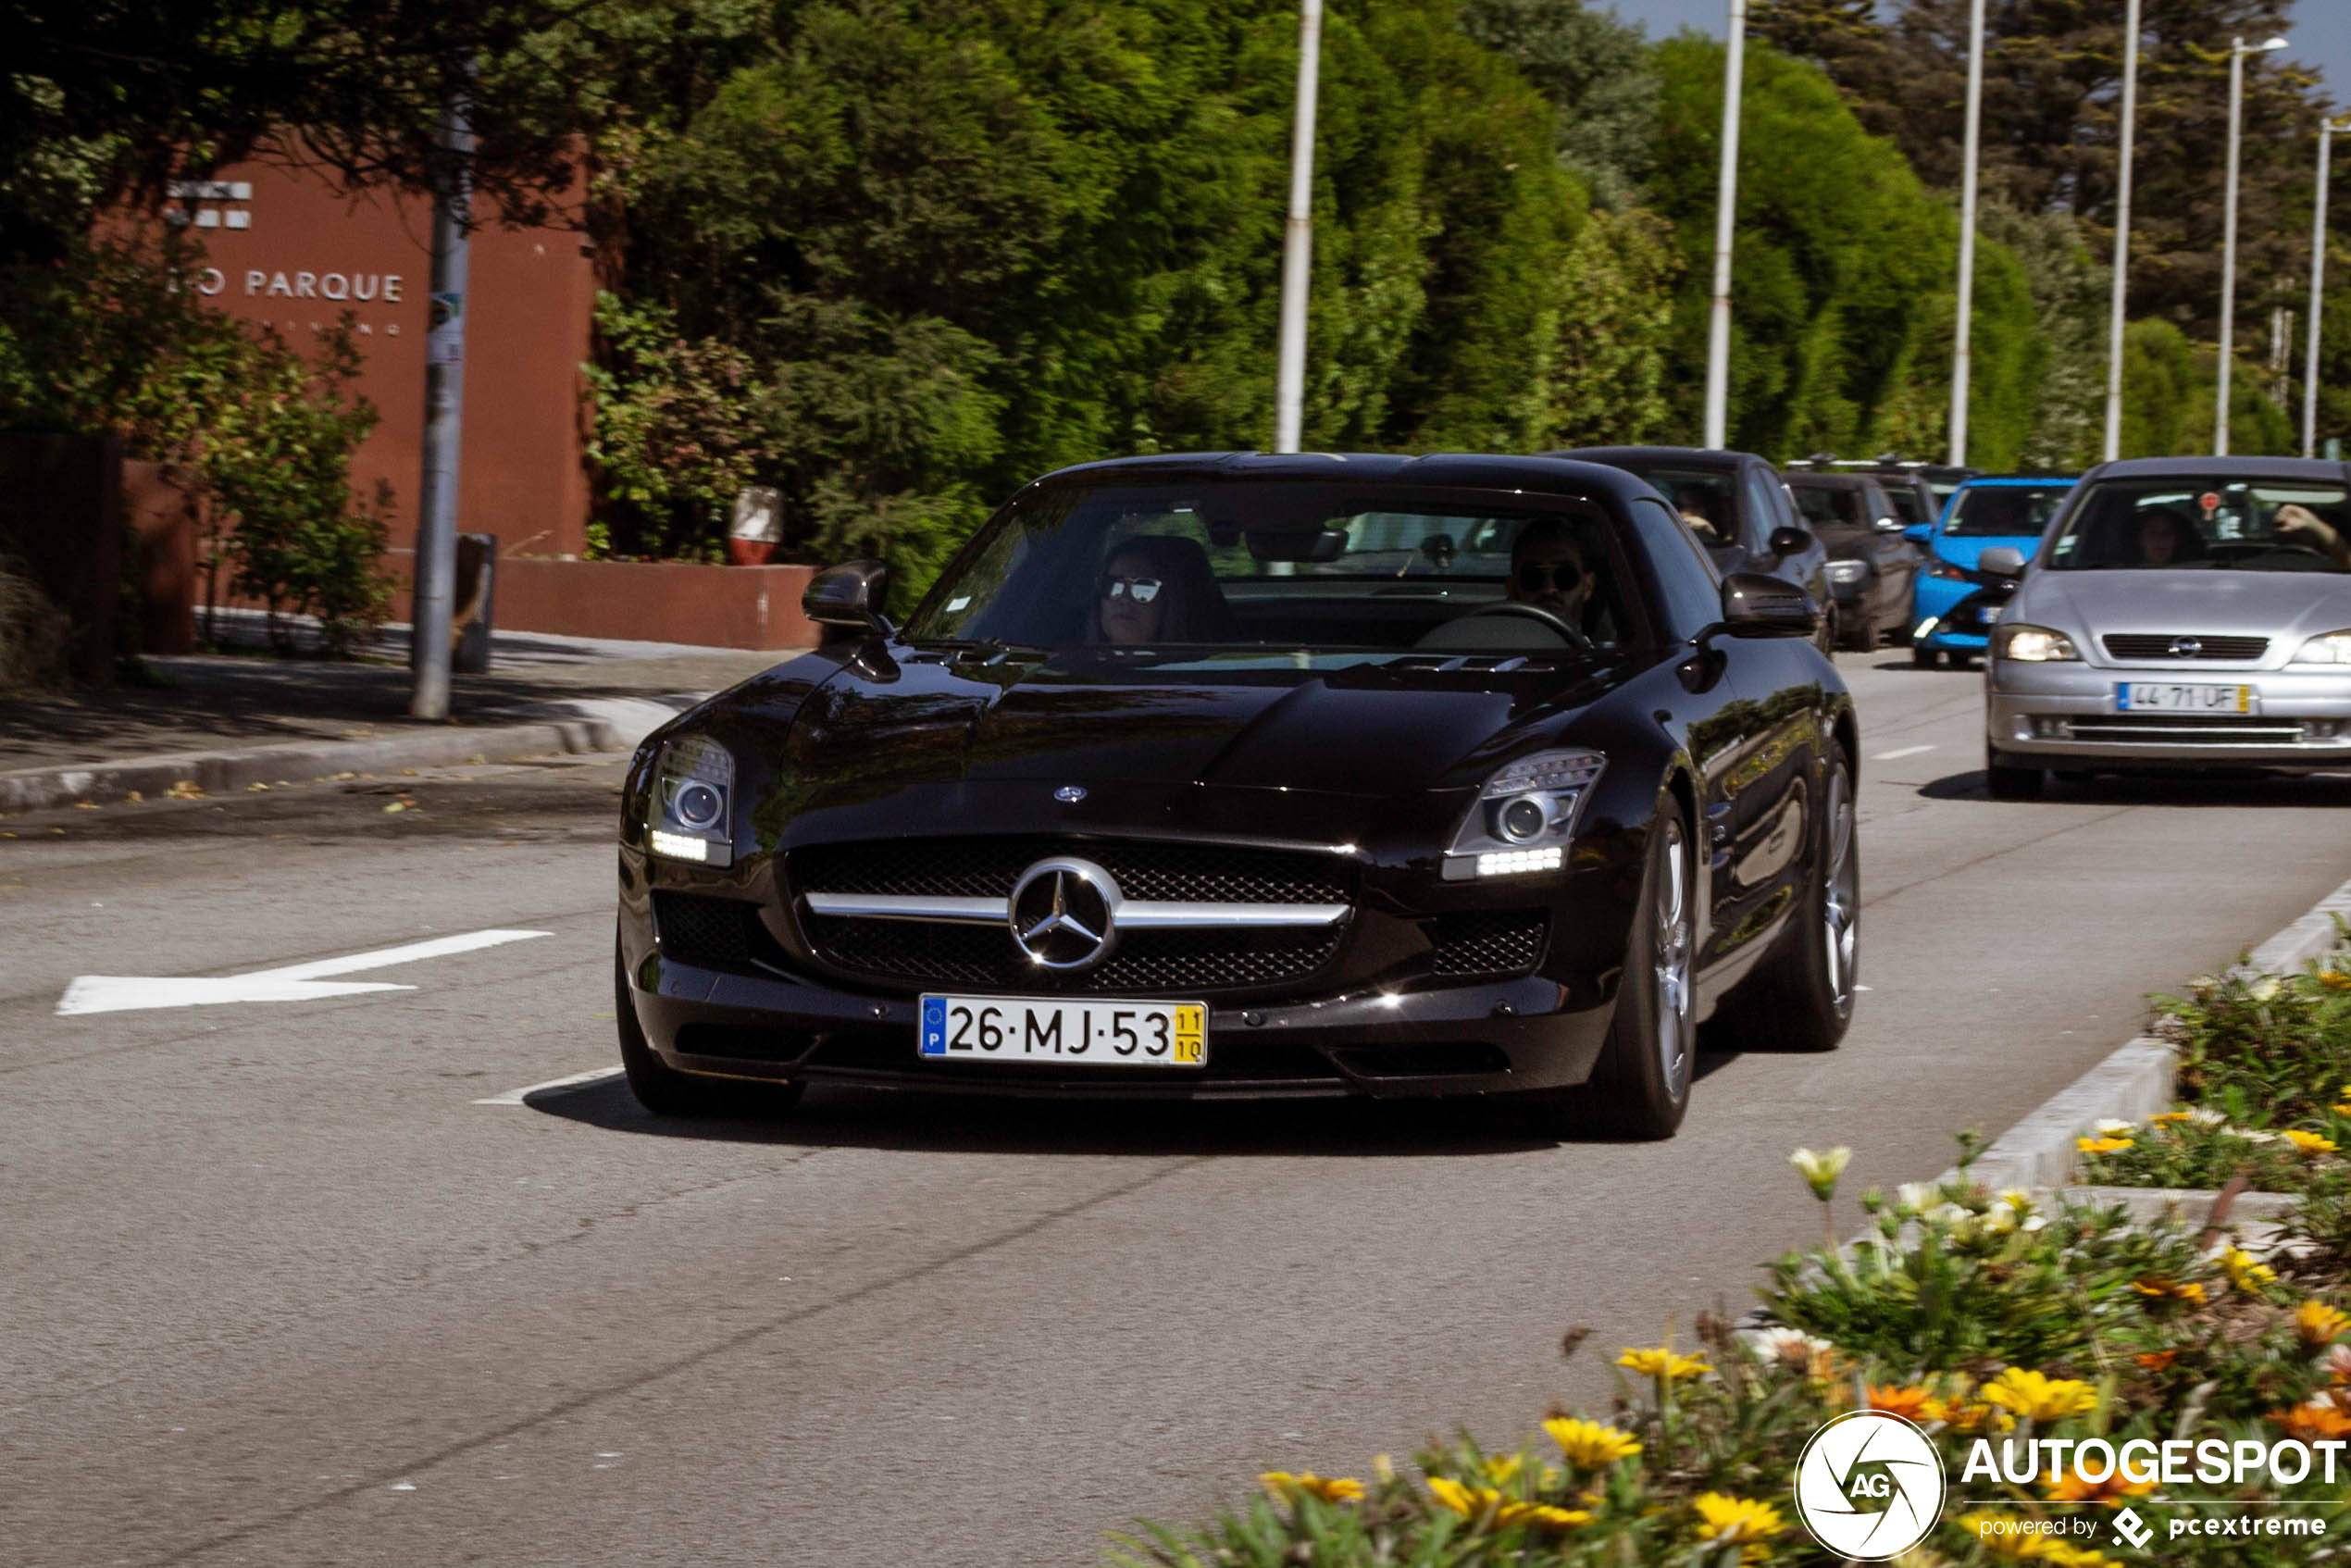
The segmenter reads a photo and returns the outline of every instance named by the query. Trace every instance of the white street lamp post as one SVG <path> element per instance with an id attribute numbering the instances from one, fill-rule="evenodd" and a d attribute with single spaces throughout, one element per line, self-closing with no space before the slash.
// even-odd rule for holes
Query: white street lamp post
<path id="1" fill-rule="evenodd" d="M 1293 138 L 1291 187 L 1286 232 L 1278 342 L 1275 452 L 1286 454 L 1299 452 L 1300 442 L 1308 292 L 1311 277 L 1312 173 L 1322 0 L 1301 0 L 1300 50 Z"/>
<path id="2" fill-rule="evenodd" d="M 2324 268 L 2327 239 L 2327 215 L 2331 139 L 2333 134 L 2351 131 L 2351 116 L 2320 124 L 2318 134 L 2318 154 L 2311 253 L 2311 278 L 2305 367 L 2302 455 L 2307 458 L 2316 457 L 2316 432 Z"/>
<path id="3" fill-rule="evenodd" d="M 2141 0 L 2128 0 L 2120 133 L 2116 219 L 2110 301 L 2110 339 L 2103 457 L 2109 462 L 2119 459 L 2122 414 L 2122 376 L 2135 116 L 2135 81 L 2141 29 Z"/>
<path id="4" fill-rule="evenodd" d="M 1972 0 L 1964 141 L 1964 168 L 1949 432 L 1949 464 L 1964 467 L 1967 454 L 1972 282 L 1975 238 L 1985 0 Z"/>
<path id="5" fill-rule="evenodd" d="M 1704 446 L 1720 450 L 1727 445 L 1727 388 L 1731 315 L 1730 294 L 1732 253 L 1735 224 L 1736 183 L 1746 0 L 1729 0 L 1720 176 L 1704 415 Z"/>
<path id="6" fill-rule="evenodd" d="M 2229 455 L 2229 412 L 2233 348 L 2235 245 L 2236 242 L 2244 62 L 2248 54 L 2270 52 L 2289 46 L 2284 37 L 2274 37 L 2259 44 L 2248 45 L 2240 38 L 2233 37 L 2231 45 L 2223 262 L 2219 336 L 2213 454 Z"/>

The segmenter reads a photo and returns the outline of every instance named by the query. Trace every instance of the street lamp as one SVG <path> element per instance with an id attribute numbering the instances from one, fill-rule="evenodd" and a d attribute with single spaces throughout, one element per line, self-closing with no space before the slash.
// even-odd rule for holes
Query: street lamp
<path id="1" fill-rule="evenodd" d="M 1291 190 L 1286 230 L 1278 336 L 1275 452 L 1297 453 L 1300 444 L 1308 292 L 1311 276 L 1312 171 L 1322 0 L 1302 0 L 1293 139 Z"/>
<path id="2" fill-rule="evenodd" d="M 2258 44 L 2247 45 L 2241 38 L 2233 37 L 2230 51 L 2230 89 L 2224 230 L 2224 247 L 2219 340 L 2214 442 L 2214 455 L 2229 454 L 2229 416 L 2234 281 L 2244 64 L 2246 56 L 2288 48 L 2288 40 L 2278 36 Z"/>
<path id="3" fill-rule="evenodd" d="M 2121 99 L 2116 219 L 2110 299 L 2110 342 L 2103 457 L 2109 462 L 2119 459 L 2122 414 L 2122 377 L 2135 113 L 2135 80 L 2141 29 L 2141 0 L 2127 0 L 2125 57 Z"/>
<path id="4" fill-rule="evenodd" d="M 1967 452 L 1972 281 L 1976 217 L 1985 0 L 1972 0 L 1964 144 L 1964 169 L 1949 434 L 1949 462 L 1954 467 L 1965 467 Z"/>
<path id="5" fill-rule="evenodd" d="M 2321 122 L 2318 133 L 2318 154 L 2311 258 L 2311 279 L 2306 356 L 2303 429 L 2303 457 L 2311 458 L 2316 456 L 2316 427 L 2325 254 L 2327 239 L 2327 207 L 2331 139 L 2333 134 L 2351 132 L 2351 115 L 2335 120 Z"/>
<path id="6" fill-rule="evenodd" d="M 1735 220 L 1737 165 L 1746 0 L 1729 0 L 1723 112 L 1704 419 L 1704 446 L 1720 450 L 1727 445 L 1727 384 L 1731 316 L 1730 298 L 1732 251 Z"/>

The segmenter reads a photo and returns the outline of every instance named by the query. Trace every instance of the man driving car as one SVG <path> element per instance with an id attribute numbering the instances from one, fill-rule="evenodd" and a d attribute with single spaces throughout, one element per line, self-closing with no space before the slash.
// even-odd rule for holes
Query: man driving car
<path id="1" fill-rule="evenodd" d="M 1585 609 L 1594 587 L 1568 523 L 1555 516 L 1537 516 L 1524 527 L 1513 542 L 1507 596 L 1511 601 L 1550 613 L 1572 628 L 1583 631 Z"/>

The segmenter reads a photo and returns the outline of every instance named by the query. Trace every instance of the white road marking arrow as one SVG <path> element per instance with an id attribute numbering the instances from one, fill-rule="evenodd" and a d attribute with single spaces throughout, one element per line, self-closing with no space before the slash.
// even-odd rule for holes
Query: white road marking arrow
<path id="1" fill-rule="evenodd" d="M 307 1001 L 367 992 L 417 989 L 394 983 L 328 981 L 323 977 L 365 971 L 553 935 L 544 931 L 492 929 L 218 978 L 86 976 L 74 978 L 55 1010 L 60 1015 L 220 1004 L 232 1002 Z"/>

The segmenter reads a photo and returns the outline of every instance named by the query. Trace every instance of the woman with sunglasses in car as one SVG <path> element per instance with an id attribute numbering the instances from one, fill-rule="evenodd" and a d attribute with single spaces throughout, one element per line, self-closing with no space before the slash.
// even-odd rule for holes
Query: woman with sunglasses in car
<path id="1" fill-rule="evenodd" d="M 1114 550 L 1098 581 L 1088 641 L 1122 646 L 1138 646 L 1160 642 L 1225 642 L 1236 640 L 1232 617 L 1203 550 L 1192 540 L 1168 535 L 1144 535 L 1126 541 Z"/>

